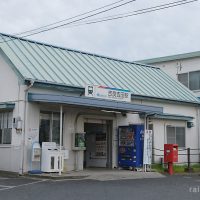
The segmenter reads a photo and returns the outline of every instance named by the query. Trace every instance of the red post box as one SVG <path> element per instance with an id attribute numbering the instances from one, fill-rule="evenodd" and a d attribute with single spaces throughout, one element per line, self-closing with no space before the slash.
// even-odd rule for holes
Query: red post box
<path id="1" fill-rule="evenodd" d="M 164 162 L 167 163 L 168 163 L 168 171 L 171 176 L 173 173 L 173 162 L 178 162 L 178 145 L 176 144 L 164 144 Z"/>
<path id="2" fill-rule="evenodd" d="M 164 161 L 165 163 L 172 162 L 172 163 L 174 162 L 178 162 L 178 145 L 176 144 L 164 144 Z"/>

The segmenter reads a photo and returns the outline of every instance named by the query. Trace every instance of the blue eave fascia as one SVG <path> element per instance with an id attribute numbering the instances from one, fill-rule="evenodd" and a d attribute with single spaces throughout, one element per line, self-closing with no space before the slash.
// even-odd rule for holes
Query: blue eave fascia
<path id="1" fill-rule="evenodd" d="M 15 107 L 15 103 L 0 103 L 0 110 L 13 110 Z"/>
<path id="2" fill-rule="evenodd" d="M 99 99 L 86 97 L 80 96 L 72 96 L 58 95 L 46 94 L 28 93 L 28 102 L 33 102 L 54 103 L 72 105 L 82 106 L 95 108 L 106 109 L 117 111 L 126 112 L 131 112 L 150 113 L 159 113 L 157 114 L 163 113 L 163 108 L 161 107 L 152 106 L 122 102 L 115 101 L 109 100 Z"/>
<path id="3" fill-rule="evenodd" d="M 199 100 L 195 101 L 186 101 L 180 100 L 170 99 L 155 97 L 146 96 L 138 95 L 134 95 L 134 99 L 146 100 L 155 101 L 162 102 L 166 102 L 180 104 L 190 104 L 198 106 L 200 106 L 200 100 L 198 101 Z"/>
<path id="4" fill-rule="evenodd" d="M 163 119 L 172 120 L 187 121 L 191 121 L 195 118 L 194 117 L 190 116 L 179 115 L 175 114 L 164 113 L 160 114 L 154 113 L 148 116 L 150 117 L 148 118 L 153 119 Z M 140 114 L 140 117 L 143 118 L 146 116 L 144 114 Z"/>

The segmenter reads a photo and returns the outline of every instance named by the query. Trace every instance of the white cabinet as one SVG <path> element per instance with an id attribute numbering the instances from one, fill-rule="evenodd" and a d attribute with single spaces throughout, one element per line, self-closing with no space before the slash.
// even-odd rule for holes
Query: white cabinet
<path id="1" fill-rule="evenodd" d="M 61 166 L 61 171 L 63 171 L 64 157 L 64 153 L 62 150 L 60 153 L 59 148 L 58 149 L 55 142 L 43 142 L 42 145 L 42 155 L 41 170 L 44 172 L 59 172 L 60 164 Z"/>

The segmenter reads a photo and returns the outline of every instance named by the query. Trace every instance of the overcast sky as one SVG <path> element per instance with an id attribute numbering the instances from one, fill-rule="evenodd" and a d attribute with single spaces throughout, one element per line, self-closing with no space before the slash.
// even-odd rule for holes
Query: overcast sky
<path id="1" fill-rule="evenodd" d="M 130 61 L 176 54 L 195 51 L 200 51 L 200 1 L 184 5 L 178 7 L 146 14 L 131 17 L 124 19 L 107 22 L 98 24 L 67 28 L 62 28 L 54 30 L 37 35 L 28 38 L 31 39 L 70 48 L 122 59 Z M 76 15 L 102 6 L 118 0 L 28 0 L 0 0 L 0 32 L 12 34 L 28 30 Z M 132 3 L 105 14 L 98 17 L 132 11 L 173 1 L 174 0 L 137 0 Z"/>

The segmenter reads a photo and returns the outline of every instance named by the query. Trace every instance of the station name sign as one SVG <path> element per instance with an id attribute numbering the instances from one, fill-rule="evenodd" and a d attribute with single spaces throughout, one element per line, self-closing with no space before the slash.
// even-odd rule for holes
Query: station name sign
<path id="1" fill-rule="evenodd" d="M 88 97 L 98 98 L 112 100 L 120 101 L 131 102 L 131 92 L 128 90 L 121 89 L 108 87 L 107 86 L 91 85 L 86 85 L 85 90 L 85 96 Z"/>

